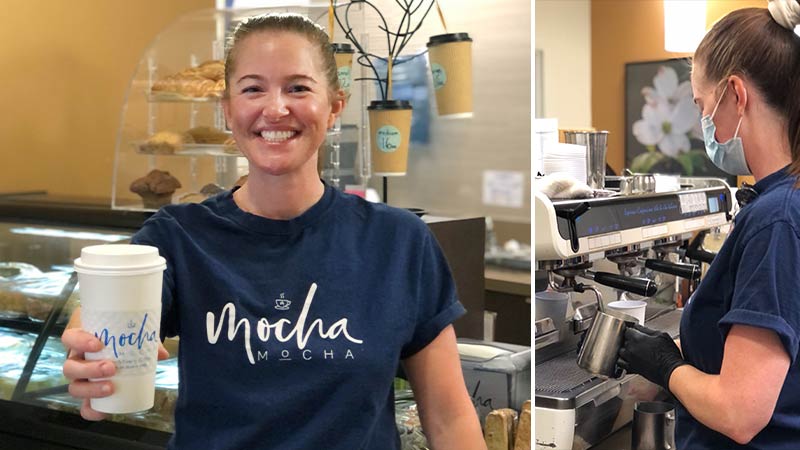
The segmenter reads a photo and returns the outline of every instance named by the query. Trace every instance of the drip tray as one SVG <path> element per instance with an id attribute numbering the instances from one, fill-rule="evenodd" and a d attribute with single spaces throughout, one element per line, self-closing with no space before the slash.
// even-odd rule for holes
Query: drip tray
<path id="1" fill-rule="evenodd" d="M 535 366 L 535 406 L 557 409 L 572 409 L 579 406 L 577 400 L 579 396 L 608 381 L 584 370 L 577 365 L 577 356 L 573 350 L 539 364 Z M 611 380 L 616 384 L 618 380 Z"/>

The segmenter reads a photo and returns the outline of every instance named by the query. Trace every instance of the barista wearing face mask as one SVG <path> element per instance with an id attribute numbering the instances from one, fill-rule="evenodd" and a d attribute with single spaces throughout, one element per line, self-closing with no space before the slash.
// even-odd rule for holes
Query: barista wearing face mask
<path id="1" fill-rule="evenodd" d="M 798 178 L 800 171 L 800 38 L 793 30 L 800 25 L 800 4 L 795 0 L 771 0 L 766 8 L 746 8 L 730 13 L 714 25 L 698 47 L 693 58 L 692 87 L 695 101 L 702 111 L 702 123 L 707 153 L 716 166 L 733 175 L 753 174 L 758 197 L 737 215 L 736 224 L 682 315 L 680 331 L 681 349 L 667 335 L 639 326 L 628 328 L 618 364 L 630 372 L 639 374 L 669 390 L 677 400 L 676 442 L 679 449 L 800 449 L 800 363 L 797 356 L 800 345 L 800 194 Z"/>

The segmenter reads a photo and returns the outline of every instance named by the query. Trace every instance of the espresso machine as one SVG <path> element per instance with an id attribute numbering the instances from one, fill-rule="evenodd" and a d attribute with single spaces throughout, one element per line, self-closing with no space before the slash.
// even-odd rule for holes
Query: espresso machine
<path id="1" fill-rule="evenodd" d="M 703 240 L 708 231 L 727 226 L 731 222 L 734 204 L 731 188 L 721 179 L 676 177 L 670 188 L 631 194 L 620 188 L 610 195 L 585 199 L 553 200 L 538 192 L 534 192 L 536 280 L 547 280 L 535 289 L 569 294 L 567 313 L 562 316 L 537 318 L 535 322 L 535 437 L 537 449 L 565 449 L 582 450 L 592 447 L 631 421 L 635 402 L 654 400 L 667 396 L 662 389 L 639 376 L 627 374 L 617 378 L 594 375 L 577 366 L 577 348 L 583 334 L 590 329 L 599 305 L 627 296 L 644 299 L 647 303 L 645 326 L 678 336 L 682 302 L 699 282 L 702 264 L 711 262 L 716 254 L 703 249 Z M 607 179 L 606 187 L 614 187 L 614 179 Z"/>

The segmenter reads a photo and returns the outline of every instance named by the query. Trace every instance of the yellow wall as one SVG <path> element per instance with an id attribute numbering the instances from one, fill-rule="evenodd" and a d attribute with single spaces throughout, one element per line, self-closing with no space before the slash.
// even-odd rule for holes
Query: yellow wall
<path id="1" fill-rule="evenodd" d="M 101 197 L 110 197 L 113 158 L 121 111 L 126 90 L 141 55 L 158 32 L 184 12 L 214 7 L 214 0 L 72 0 L 68 1 L 26 0 L 5 8 L 0 21 L 0 59 L 3 63 L 0 78 L 0 94 L 3 110 L 0 116 L 0 192 L 45 189 L 52 193 Z"/>
<path id="2" fill-rule="evenodd" d="M 592 125 L 596 128 L 610 131 L 607 158 L 609 164 L 619 173 L 624 167 L 624 72 L 626 63 L 691 56 L 686 53 L 673 53 L 664 51 L 664 28 L 663 5 L 662 1 L 604 0 L 592 0 L 591 6 L 592 78 Z M 730 11 L 745 7 L 766 7 L 766 2 L 762 0 L 708 0 L 707 5 L 707 22 L 708 26 Z"/>

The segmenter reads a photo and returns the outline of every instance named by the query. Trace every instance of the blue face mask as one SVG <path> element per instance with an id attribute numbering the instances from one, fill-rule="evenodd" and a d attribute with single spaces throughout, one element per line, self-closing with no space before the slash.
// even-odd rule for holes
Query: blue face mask
<path id="1" fill-rule="evenodd" d="M 711 115 L 702 117 L 701 122 L 706 152 L 713 163 L 720 169 L 732 175 L 749 175 L 751 174 L 746 161 L 741 138 L 737 136 L 743 118 L 741 116 L 733 137 L 729 140 L 723 143 L 719 143 L 715 137 L 716 127 L 712 120 L 727 89 L 727 83 L 722 94 L 717 102 Z"/>

